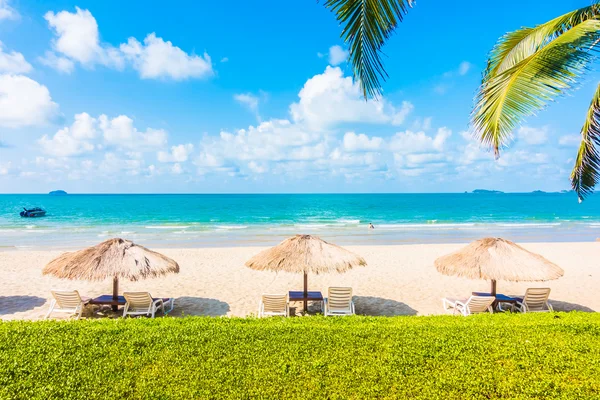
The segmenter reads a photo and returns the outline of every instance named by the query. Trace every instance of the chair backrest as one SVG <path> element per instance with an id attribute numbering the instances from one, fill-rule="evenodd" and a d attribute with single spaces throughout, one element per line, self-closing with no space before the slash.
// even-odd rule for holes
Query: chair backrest
<path id="1" fill-rule="evenodd" d="M 77 290 L 51 290 L 52 295 L 56 301 L 56 302 L 60 308 L 67 309 L 72 308 L 76 308 L 82 304 L 82 300 Z"/>
<path id="2" fill-rule="evenodd" d="M 328 290 L 328 294 L 327 305 L 329 309 L 336 309 L 345 310 L 350 309 L 352 300 L 352 287 L 330 287 Z"/>
<path id="3" fill-rule="evenodd" d="M 123 294 L 127 302 L 130 309 L 146 309 L 150 308 L 153 302 L 152 297 L 149 292 L 124 292 Z"/>
<path id="4" fill-rule="evenodd" d="M 286 306 L 288 301 L 287 294 L 263 294 L 262 297 L 263 308 L 263 312 L 272 313 L 281 313 L 286 311 Z"/>
<path id="5" fill-rule="evenodd" d="M 549 288 L 528 288 L 523 299 L 523 303 L 526 304 L 528 311 L 539 311 L 546 310 L 548 300 L 551 289 Z"/>
<path id="6" fill-rule="evenodd" d="M 473 295 L 467 300 L 466 305 L 468 308 L 468 314 L 475 314 L 480 313 L 489 312 L 489 308 L 495 300 L 495 296 L 477 296 Z"/>

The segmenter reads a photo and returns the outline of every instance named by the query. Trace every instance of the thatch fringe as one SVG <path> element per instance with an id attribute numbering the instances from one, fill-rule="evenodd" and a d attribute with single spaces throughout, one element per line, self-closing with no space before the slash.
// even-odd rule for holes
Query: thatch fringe
<path id="1" fill-rule="evenodd" d="M 435 263 L 437 270 L 443 274 L 475 279 L 512 281 L 516 282 L 523 281 L 545 281 L 560 278 L 565 273 L 560 267 L 537 254 L 533 253 L 510 241 L 500 238 L 484 238 L 471 243 L 463 249 L 437 259 Z"/>
<path id="2" fill-rule="evenodd" d="M 342 273 L 359 266 L 366 266 L 366 261 L 361 257 L 339 246 L 327 242 L 317 237 L 309 235 L 297 235 L 282 241 L 279 245 L 261 252 L 246 262 L 246 266 L 256 270 L 262 270 L 281 271 L 299 273 L 312 273 L 316 274 L 334 272 Z"/>
<path id="3" fill-rule="evenodd" d="M 131 281 L 136 281 L 140 279 L 156 277 L 171 273 L 179 273 L 179 265 L 173 260 L 163 255 L 124 239 L 113 238 L 92 247 L 77 251 L 63 254 L 46 265 L 42 272 L 46 274 L 53 275 L 60 278 L 78 280 L 98 281 L 110 278 L 127 279 Z"/>

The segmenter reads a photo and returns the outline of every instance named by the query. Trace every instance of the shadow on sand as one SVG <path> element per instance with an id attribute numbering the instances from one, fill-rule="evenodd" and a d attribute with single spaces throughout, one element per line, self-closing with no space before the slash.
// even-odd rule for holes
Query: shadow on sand
<path id="1" fill-rule="evenodd" d="M 354 296 L 353 301 L 354 299 L 356 313 L 361 315 L 378 316 L 388 316 L 411 315 L 417 315 L 417 311 L 404 303 L 389 299 L 369 296 Z"/>
<path id="2" fill-rule="evenodd" d="M 25 295 L 23 296 L 0 296 L 0 315 L 5 315 L 20 312 L 28 311 L 40 306 L 44 305 L 46 303 L 46 299 L 40 297 L 34 296 L 29 296 Z"/>
<path id="3" fill-rule="evenodd" d="M 173 310 L 169 315 L 175 317 L 183 315 L 200 316 L 224 316 L 230 311 L 230 307 L 228 303 L 213 298 L 191 297 L 180 297 L 175 299 L 175 306 Z"/>
<path id="4" fill-rule="evenodd" d="M 573 311 L 592 312 L 596 311 L 586 306 L 584 306 L 579 304 L 562 301 L 557 300 L 549 299 L 549 302 L 552 306 L 555 311 L 561 311 L 568 312 Z"/>

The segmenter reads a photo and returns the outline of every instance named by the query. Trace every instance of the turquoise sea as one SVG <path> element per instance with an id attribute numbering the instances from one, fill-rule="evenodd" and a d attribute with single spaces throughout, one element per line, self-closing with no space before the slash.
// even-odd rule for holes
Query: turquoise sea
<path id="1" fill-rule="evenodd" d="M 123 237 L 145 245 L 157 247 L 195 247 L 275 244 L 286 237 L 298 233 L 315 234 L 339 244 L 387 244 L 465 242 L 484 236 L 500 236 L 519 241 L 593 241 L 600 236 L 600 193 L 579 204 L 574 193 L 465 194 L 311 194 L 193 195 L 181 194 L 157 195 L 72 195 L 62 196 L 10 194 L 0 196 L 0 249 L 21 248 L 76 248 L 97 243 L 111 237 Z M 48 213 L 46 217 L 34 219 L 19 217 L 22 207 L 43 207 Z M 375 230 L 368 230 L 368 223 L 374 223 Z"/>

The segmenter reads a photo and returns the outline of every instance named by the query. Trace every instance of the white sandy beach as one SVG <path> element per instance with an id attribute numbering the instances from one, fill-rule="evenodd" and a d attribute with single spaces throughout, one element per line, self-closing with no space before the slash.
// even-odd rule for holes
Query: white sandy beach
<path id="1" fill-rule="evenodd" d="M 489 289 L 489 282 L 444 276 L 437 272 L 432 263 L 438 257 L 460 248 L 464 244 L 427 244 L 423 245 L 353 246 L 346 247 L 363 256 L 368 263 L 367 267 L 356 269 L 344 274 L 309 276 L 309 289 L 326 291 L 328 286 L 352 286 L 354 290 L 357 313 L 369 315 L 422 315 L 443 313 L 441 297 L 466 297 L 472 291 L 484 291 Z M 302 275 L 254 271 L 244 266 L 244 262 L 263 248 L 257 247 L 233 248 L 171 249 L 157 250 L 179 262 L 182 272 L 162 278 L 135 282 L 121 281 L 120 290 L 149 290 L 155 297 L 176 297 L 176 307 L 171 315 L 244 316 L 255 313 L 261 293 L 284 293 L 288 290 L 300 290 L 302 286 Z M 51 288 L 78 289 L 82 295 L 91 296 L 111 293 L 112 281 L 98 282 L 66 281 L 40 275 L 46 263 L 61 253 L 57 251 L 0 251 L 0 319 L 42 319 L 48 309 Z M 565 269 L 565 277 L 549 282 L 518 283 L 498 282 L 498 292 L 515 295 L 523 293 L 527 287 L 552 287 L 551 302 L 557 310 L 600 311 L 600 297 L 597 293 L 600 282 L 598 259 L 600 243 L 586 243 L 538 243 L 522 244 L 526 249 L 539 253 Z"/>

